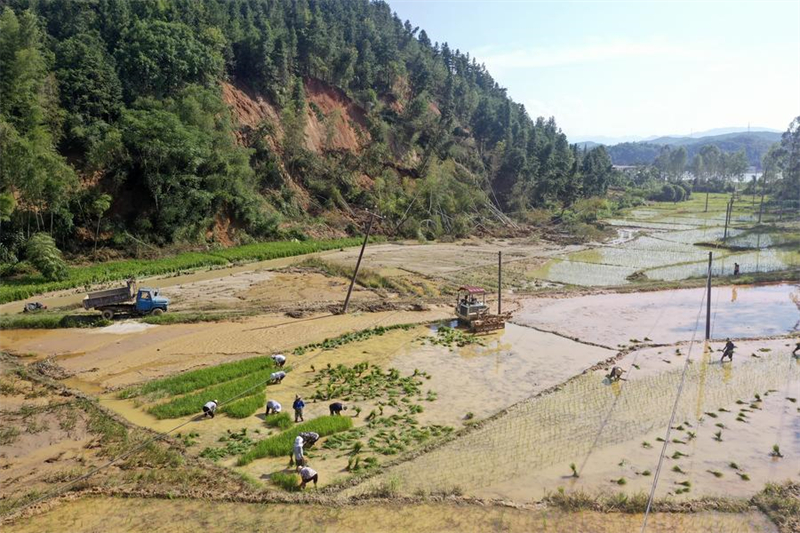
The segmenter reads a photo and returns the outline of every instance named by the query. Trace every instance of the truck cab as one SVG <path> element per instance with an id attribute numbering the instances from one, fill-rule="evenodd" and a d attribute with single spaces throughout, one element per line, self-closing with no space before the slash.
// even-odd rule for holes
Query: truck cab
<path id="1" fill-rule="evenodd" d="M 157 289 L 145 288 L 140 288 L 137 293 L 136 301 L 135 305 L 137 313 L 142 314 L 160 314 L 167 311 L 169 301 L 167 298 L 159 296 L 159 293 Z"/>

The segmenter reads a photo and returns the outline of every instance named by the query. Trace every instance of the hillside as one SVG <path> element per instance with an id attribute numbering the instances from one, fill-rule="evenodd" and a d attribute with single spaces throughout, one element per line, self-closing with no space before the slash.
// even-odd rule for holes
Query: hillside
<path id="1" fill-rule="evenodd" d="M 93 247 L 126 251 L 130 246 L 217 242 L 224 245 L 256 239 L 320 237 L 358 232 L 367 208 L 376 208 L 385 218 L 378 231 L 411 237 L 462 236 L 502 221 L 493 208 L 515 213 L 604 193 L 610 174 L 610 161 L 603 148 L 585 154 L 571 147 L 553 119 L 531 119 L 522 105 L 513 102 L 477 59 L 436 41 L 408 21 L 402 22 L 383 1 L 193 0 L 76 2 L 7 0 L 0 17 L 0 149 L 11 155 L 0 163 L 0 196 L 3 200 L 2 263 L 23 252 L 22 245 L 33 232 L 48 231 L 63 249 L 78 251 Z"/>
<path id="2" fill-rule="evenodd" d="M 781 141 L 781 133 L 765 131 L 755 132 L 736 132 L 696 138 L 692 137 L 659 137 L 645 142 L 629 143 L 621 143 L 607 148 L 612 159 L 616 165 L 632 165 L 653 163 L 664 145 L 676 148 L 682 146 L 686 149 L 688 158 L 692 158 L 706 146 L 717 146 L 722 152 L 733 153 L 744 150 L 750 165 L 760 169 L 763 157 L 772 145 Z"/>

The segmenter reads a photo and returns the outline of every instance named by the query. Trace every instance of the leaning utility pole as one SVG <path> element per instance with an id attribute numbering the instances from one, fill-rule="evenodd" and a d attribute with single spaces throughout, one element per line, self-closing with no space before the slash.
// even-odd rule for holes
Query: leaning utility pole
<path id="1" fill-rule="evenodd" d="M 731 198 L 726 207 L 725 227 L 724 228 L 723 242 L 726 242 L 728 233 L 728 227 L 730 219 L 732 214 L 733 204 L 733 199 Z"/>
<path id="2" fill-rule="evenodd" d="M 342 314 L 346 314 L 347 312 L 351 295 L 361 263 L 365 248 L 369 238 L 374 218 L 376 215 L 372 212 L 370 212 L 370 216 L 366 232 L 358 258 L 357 262 L 342 310 Z"/>
<path id="3" fill-rule="evenodd" d="M 705 334 L 705 339 L 706 341 L 710 340 L 711 322 L 711 287 L 712 265 L 712 253 L 713 252 L 709 251 L 708 258 L 708 264 L 707 285 L 706 289 L 707 297 L 706 323 Z"/>

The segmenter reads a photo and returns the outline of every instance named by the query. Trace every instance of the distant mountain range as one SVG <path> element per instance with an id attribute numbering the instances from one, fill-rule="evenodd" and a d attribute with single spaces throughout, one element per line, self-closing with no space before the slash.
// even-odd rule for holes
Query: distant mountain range
<path id="1" fill-rule="evenodd" d="M 780 140 L 782 132 L 765 128 L 758 131 L 737 128 L 720 128 L 704 132 L 693 133 L 687 136 L 668 136 L 656 137 L 636 142 L 624 142 L 613 144 L 609 144 L 588 140 L 576 143 L 580 146 L 590 149 L 602 144 L 606 145 L 614 165 L 638 165 L 652 163 L 664 146 L 669 146 L 675 148 L 682 146 L 687 150 L 689 160 L 705 146 L 710 145 L 715 145 L 724 152 L 735 152 L 744 149 L 751 166 L 760 168 L 763 155 L 769 150 L 770 146 Z"/>
<path id="2" fill-rule="evenodd" d="M 570 138 L 570 142 L 579 144 L 581 146 L 586 145 L 590 147 L 600 145 L 611 146 L 617 144 L 629 142 L 650 142 L 657 139 L 670 138 L 691 138 L 698 139 L 704 137 L 717 136 L 732 133 L 757 132 L 763 132 L 782 133 L 782 130 L 764 127 L 725 127 L 723 128 L 718 128 L 686 134 L 653 135 L 648 137 L 632 135 L 626 136 L 604 136 L 600 135 L 594 136 L 591 135 L 577 136 Z"/>

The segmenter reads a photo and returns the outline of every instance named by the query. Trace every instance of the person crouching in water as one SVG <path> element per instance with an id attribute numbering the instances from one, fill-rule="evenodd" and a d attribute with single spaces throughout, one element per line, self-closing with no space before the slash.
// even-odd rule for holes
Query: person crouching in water
<path id="1" fill-rule="evenodd" d="M 304 489 L 307 483 L 313 482 L 315 487 L 317 486 L 318 478 L 317 472 L 309 467 L 304 467 L 300 470 L 301 482 L 300 488 Z"/>
<path id="2" fill-rule="evenodd" d="M 721 364 L 727 356 L 732 363 L 735 346 L 733 342 L 728 338 L 724 347 L 721 359 L 719 360 Z"/>
<path id="3" fill-rule="evenodd" d="M 342 411 L 348 410 L 347 409 L 347 408 L 343 403 L 339 402 L 335 402 L 329 405 L 330 416 L 331 415 L 340 415 Z"/>
<path id="4" fill-rule="evenodd" d="M 203 406 L 203 411 L 204 415 L 214 419 L 215 414 L 218 404 L 217 400 L 212 400 L 208 402 Z"/>
<path id="5" fill-rule="evenodd" d="M 613 382 L 621 380 L 624 370 L 618 366 L 614 366 L 606 377 L 610 381 L 608 382 Z"/>
<path id="6" fill-rule="evenodd" d="M 277 414 L 281 412 L 282 408 L 281 404 L 274 400 L 269 400 L 266 404 L 266 410 L 265 415 L 269 417 L 270 413 Z"/>

